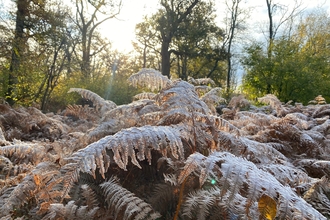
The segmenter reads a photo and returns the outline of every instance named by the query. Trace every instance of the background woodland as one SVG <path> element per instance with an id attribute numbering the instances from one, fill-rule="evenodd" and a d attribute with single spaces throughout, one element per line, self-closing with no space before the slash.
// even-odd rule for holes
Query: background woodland
<path id="1" fill-rule="evenodd" d="M 210 77 L 218 87 L 226 89 L 227 97 L 234 92 L 244 93 L 249 100 L 269 94 L 274 94 L 283 102 L 292 101 L 306 103 L 318 95 L 328 99 L 329 68 L 328 55 L 329 18 L 327 12 L 321 8 L 305 11 L 302 2 L 293 1 L 287 6 L 274 1 L 265 0 L 264 8 L 268 13 L 268 19 L 256 28 L 248 25 L 255 8 L 249 8 L 249 2 L 239 0 L 213 1 L 194 0 L 189 1 L 165 0 L 159 1 L 159 9 L 153 14 L 145 15 L 143 22 L 136 25 L 136 38 L 133 42 L 134 50 L 125 54 L 113 49 L 111 43 L 100 34 L 100 27 L 108 20 L 118 18 L 122 7 L 129 7 L 119 0 L 70 1 L 52 0 L 43 1 L 29 0 L 3 1 L 0 13 L 0 79 L 1 87 L 0 94 L 8 103 L 26 106 L 35 105 L 44 112 L 62 110 L 69 104 L 77 103 L 79 96 L 65 93 L 72 87 L 85 88 L 95 92 L 105 99 L 109 99 L 118 104 L 126 104 L 132 101 L 131 97 L 142 91 L 128 86 L 126 81 L 129 76 L 143 68 L 154 68 L 170 78 L 180 78 L 187 81 L 189 77 L 197 78 Z"/>

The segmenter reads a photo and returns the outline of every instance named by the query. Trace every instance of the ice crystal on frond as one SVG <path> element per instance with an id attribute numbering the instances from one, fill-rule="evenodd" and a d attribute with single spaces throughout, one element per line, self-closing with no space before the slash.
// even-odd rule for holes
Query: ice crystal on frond
<path id="1" fill-rule="evenodd" d="M 140 86 L 151 90 L 152 91 L 158 91 L 163 88 L 167 87 L 172 82 L 167 78 L 168 77 L 163 75 L 158 71 L 154 69 L 148 68 L 143 68 L 143 69 L 129 77 L 128 81 L 132 86 L 136 87 Z"/>

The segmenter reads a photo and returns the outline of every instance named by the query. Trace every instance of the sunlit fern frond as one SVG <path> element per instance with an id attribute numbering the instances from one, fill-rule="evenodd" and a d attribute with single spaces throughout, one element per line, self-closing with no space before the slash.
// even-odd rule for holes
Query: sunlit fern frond
<path id="1" fill-rule="evenodd" d="M 290 113 L 286 115 L 283 118 L 279 119 L 284 121 L 282 122 L 287 122 L 291 124 L 296 125 L 299 129 L 304 130 L 308 129 L 310 127 L 310 123 L 309 125 L 308 120 L 309 120 L 307 116 L 301 113 Z"/>
<path id="2" fill-rule="evenodd" d="M 249 139 L 245 137 L 241 137 L 239 140 L 239 144 L 232 149 L 235 151 L 235 147 L 237 152 L 239 148 L 240 155 L 243 156 L 249 160 L 257 164 L 271 163 L 273 161 L 277 159 L 284 161 L 288 160 L 287 159 L 280 151 L 275 148 L 274 147 L 273 143 L 262 143 Z"/>
<path id="3" fill-rule="evenodd" d="M 228 104 L 228 107 L 236 109 L 245 110 L 249 109 L 249 108 L 251 104 L 245 97 L 244 95 L 240 95 L 232 97 Z"/>
<path id="4" fill-rule="evenodd" d="M 214 114 L 216 114 L 216 111 L 215 106 L 216 106 L 222 103 L 226 103 L 226 99 L 221 97 L 221 90 L 223 90 L 219 87 L 215 87 L 217 88 L 212 88 L 210 91 L 203 95 L 200 99 L 204 102 L 206 103 L 213 113 Z"/>
<path id="5" fill-rule="evenodd" d="M 149 112 L 145 110 L 150 106 L 155 107 L 154 101 L 148 100 L 139 100 L 137 101 L 131 102 L 133 103 L 118 106 L 104 114 L 101 120 L 102 122 L 107 121 L 113 119 L 118 119 L 126 121 L 125 123 L 130 123 L 129 127 L 130 127 L 134 126 L 140 114 L 141 114 L 140 111 L 142 111 L 142 113 L 149 113 Z M 155 108 L 151 110 L 159 110 Z"/>
<path id="6" fill-rule="evenodd" d="M 141 86 L 145 88 L 149 89 L 153 91 L 158 91 L 161 89 L 166 87 L 171 84 L 171 80 L 168 79 L 168 77 L 163 75 L 158 71 L 154 69 L 148 68 L 143 68 L 143 69 L 139 71 L 139 72 L 132 75 L 128 78 L 128 82 L 133 86 L 136 87 Z"/>
<path id="7" fill-rule="evenodd" d="M 108 169 L 110 165 L 110 162 L 113 162 L 121 168 L 125 170 L 130 156 L 132 164 L 140 168 L 139 160 L 141 161 L 147 159 L 150 165 L 152 159 L 151 152 L 153 149 L 159 152 L 164 156 L 168 156 L 176 158 L 176 159 L 184 157 L 184 147 L 180 138 L 184 138 L 180 131 L 180 127 L 168 126 L 144 126 L 144 127 L 124 129 L 112 136 L 107 136 L 89 145 L 85 148 L 80 150 L 75 153 L 67 160 L 71 161 L 62 168 L 65 173 L 65 188 L 63 196 L 64 197 L 74 183 L 78 180 L 79 172 L 87 173 L 95 177 L 96 176 L 95 171 L 97 170 L 102 177 L 105 178 L 105 173 Z"/>
<path id="8" fill-rule="evenodd" d="M 318 96 L 314 98 L 314 100 L 309 101 L 308 104 L 313 104 L 322 105 L 326 104 L 326 101 L 324 97 L 321 96 L 323 95 L 318 95 Z"/>
<path id="9" fill-rule="evenodd" d="M 80 206 L 75 205 L 75 201 L 70 201 L 66 204 L 59 203 L 55 203 L 49 204 L 49 206 L 47 212 L 43 217 L 42 220 L 52 220 L 63 219 L 82 220 L 86 220 L 95 219 L 95 215 L 97 211 L 100 208 L 96 207 L 93 207 L 95 208 L 89 210 L 87 206 Z"/>
<path id="10" fill-rule="evenodd" d="M 294 187 L 298 185 L 305 184 L 311 182 L 312 180 L 305 172 L 296 168 L 295 167 L 281 164 L 265 164 L 257 167 L 267 172 L 272 174 L 280 183 L 284 185 L 288 185 L 292 187 Z"/>
<path id="11" fill-rule="evenodd" d="M 212 88 L 212 87 L 206 85 L 202 85 L 200 86 L 196 86 L 194 87 L 196 92 L 198 95 L 200 97 L 209 92 Z"/>
<path id="12" fill-rule="evenodd" d="M 202 78 L 194 79 L 194 78 L 189 76 L 188 78 L 188 82 L 196 86 L 203 85 L 210 85 L 214 86 L 215 84 L 215 83 L 212 79 L 208 78 Z"/>
<path id="13" fill-rule="evenodd" d="M 281 117 L 282 116 L 286 115 L 288 113 L 287 109 L 283 106 L 281 102 L 275 95 L 271 94 L 268 94 L 263 97 L 259 98 L 258 97 L 258 101 L 262 103 L 270 105 L 272 108 L 276 110 L 277 116 Z"/>
<path id="14" fill-rule="evenodd" d="M 330 184 L 329 179 L 328 179 L 324 177 L 318 181 L 316 181 L 308 191 L 304 194 L 303 198 L 317 210 L 329 219 L 330 217 Z"/>
<path id="15" fill-rule="evenodd" d="M 174 82 L 171 86 L 166 89 L 161 91 L 155 98 L 156 102 L 162 109 L 162 110 L 167 112 L 174 109 L 180 109 L 191 112 L 200 112 L 204 114 L 212 114 L 206 103 L 200 100 L 192 85 L 184 81 L 179 80 Z"/>
<path id="16" fill-rule="evenodd" d="M 295 161 L 294 160 L 294 165 L 304 170 L 308 173 L 309 176 L 316 178 L 321 178 L 324 176 L 326 176 L 328 178 L 330 178 L 330 161 L 326 160 L 308 159 L 299 159 Z"/>
<path id="17" fill-rule="evenodd" d="M 7 145 L 11 144 L 10 143 L 10 142 L 7 141 L 3 132 L 2 128 L 0 126 L 0 146 Z"/>
<path id="18" fill-rule="evenodd" d="M 102 114 L 114 108 L 116 108 L 117 105 L 113 102 L 109 100 L 105 100 L 97 94 L 89 90 L 80 88 L 70 88 L 68 92 L 69 93 L 73 92 L 77 92 L 79 94 L 84 98 L 93 102 L 93 105 L 95 105 L 97 111 L 98 111 Z"/>
<path id="19" fill-rule="evenodd" d="M 223 118 L 215 116 L 210 116 L 209 119 L 214 125 L 218 130 L 232 133 L 236 135 L 236 136 L 240 136 L 242 132 L 242 131 L 230 122 L 226 120 Z"/>
<path id="20" fill-rule="evenodd" d="M 28 164 L 29 162 L 33 164 L 37 164 L 40 162 L 49 158 L 49 155 L 46 154 L 46 150 L 45 147 L 39 144 L 35 143 L 28 143 L 15 140 L 11 145 L 0 147 L 0 155 L 4 155 L 10 159 L 12 161 L 19 161 L 20 163 L 24 163 Z"/>
<path id="21" fill-rule="evenodd" d="M 216 200 L 222 202 L 229 211 L 243 218 L 251 215 L 253 219 L 259 219 L 253 214 L 258 212 L 256 203 L 262 195 L 266 194 L 277 202 L 278 209 L 278 214 L 286 211 L 281 209 L 288 209 L 288 213 L 294 213 L 294 217 L 302 217 L 308 219 L 326 219 L 323 215 L 309 205 L 290 188 L 283 185 L 273 176 L 269 173 L 259 169 L 251 162 L 226 152 L 215 152 L 206 157 L 198 153 L 191 154 L 186 161 L 184 167 L 178 180 L 185 178 L 189 175 L 194 174 L 200 179 L 206 179 L 208 183 L 212 184 L 219 188 L 220 192 Z M 212 201 L 212 198 L 206 197 L 204 201 Z M 282 220 L 288 216 L 282 216 Z M 187 216 L 190 212 L 186 210 Z M 209 161 L 208 164 L 204 162 Z M 202 175 L 204 173 L 207 175 Z"/>
<path id="22" fill-rule="evenodd" d="M 120 185 L 117 178 L 112 177 L 107 181 L 101 184 L 101 187 L 104 191 L 105 199 L 108 204 L 108 208 L 112 210 L 114 215 L 114 219 L 121 219 L 125 220 L 132 219 L 156 219 L 162 217 L 158 212 L 154 211 L 152 207 L 147 203 L 139 198 L 135 196 L 135 194 L 129 191 L 125 188 Z"/>
<path id="23" fill-rule="evenodd" d="M 149 99 L 151 100 L 155 98 L 154 97 L 158 94 L 155 93 L 145 92 L 141 93 L 140 93 L 134 96 L 133 99 L 134 100 Z"/>
<path id="24" fill-rule="evenodd" d="M 88 141 L 89 143 L 94 142 L 108 135 L 112 135 L 116 133 L 122 129 L 129 127 L 130 124 L 125 123 L 125 121 L 120 120 L 116 119 L 112 119 L 101 123 L 95 128 L 88 133 Z"/>
<path id="25" fill-rule="evenodd" d="M 95 120 L 97 119 L 97 115 L 94 110 L 95 109 L 88 107 L 90 106 L 84 105 L 86 106 L 78 105 L 68 105 L 65 110 L 64 116 L 72 116 L 79 119 L 84 119 Z"/>
<path id="26" fill-rule="evenodd" d="M 58 168 L 55 164 L 43 162 L 38 164 L 36 168 L 28 175 L 16 186 L 14 188 L 6 198 L 4 198 L 4 204 L 0 208 L 0 218 L 10 213 L 15 208 L 19 210 L 24 204 L 33 202 L 35 198 L 38 202 L 47 201 L 45 202 L 53 201 L 57 201 L 60 197 L 61 194 L 54 186 L 58 184 L 61 179 L 59 178 L 60 174 Z"/>

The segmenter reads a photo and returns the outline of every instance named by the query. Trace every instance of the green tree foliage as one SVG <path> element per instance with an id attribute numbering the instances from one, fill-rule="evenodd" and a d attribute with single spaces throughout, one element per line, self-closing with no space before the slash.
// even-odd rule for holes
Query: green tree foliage
<path id="1" fill-rule="evenodd" d="M 57 0 L 39 1 L 30 1 L 20 0 L 15 2 L 15 12 L 12 18 L 8 17 L 2 22 L 8 25 L 7 31 L 3 29 L 2 35 L 7 33 L 11 37 L 10 41 L 12 41 L 11 46 L 11 56 L 4 56 L 2 61 L 10 68 L 3 69 L 1 73 L 3 77 L 3 91 L 2 96 L 6 95 L 7 101 L 12 104 L 15 102 L 19 104 L 30 104 L 33 102 L 43 102 L 47 99 L 52 88 L 56 83 L 57 78 L 59 74 L 63 69 L 63 59 L 66 59 L 61 55 L 66 41 L 64 37 L 65 29 L 65 23 L 67 14 L 67 10 Z M 16 24 L 11 26 L 12 21 Z M 9 34 L 12 30 L 14 35 Z"/>
<path id="2" fill-rule="evenodd" d="M 330 83 L 329 80 L 329 48 L 328 44 L 330 36 L 327 32 L 330 26 L 330 21 L 328 16 L 324 13 L 318 13 L 309 15 L 298 27 L 293 35 L 288 37 L 283 37 L 274 41 L 272 49 L 271 60 L 268 56 L 268 53 L 260 43 L 255 43 L 246 49 L 246 57 L 242 60 L 246 70 L 243 86 L 246 93 L 250 94 L 252 98 L 259 97 L 269 93 L 275 94 L 281 100 L 285 102 L 291 100 L 306 103 L 321 93 L 324 97 L 329 97 L 328 87 Z"/>
<path id="3" fill-rule="evenodd" d="M 138 42 L 134 45 L 136 50 L 144 59 L 142 67 L 161 69 L 163 74 L 181 78 L 185 80 L 190 76 L 196 78 L 207 77 L 211 77 L 220 85 L 225 79 L 225 65 L 226 53 L 223 47 L 222 48 L 224 35 L 223 30 L 216 25 L 216 21 L 215 7 L 213 1 L 200 1 L 189 11 L 183 11 L 196 2 L 189 2 L 175 1 L 162 1 L 162 8 L 156 13 L 149 17 L 145 17 L 144 21 L 136 26 L 136 34 Z M 161 65 L 159 61 L 159 55 L 161 58 Z M 170 73 L 165 73 L 170 70 Z"/>

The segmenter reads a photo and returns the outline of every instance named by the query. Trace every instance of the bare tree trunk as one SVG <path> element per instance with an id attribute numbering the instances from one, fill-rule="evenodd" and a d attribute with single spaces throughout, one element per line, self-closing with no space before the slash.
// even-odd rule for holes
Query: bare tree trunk
<path id="1" fill-rule="evenodd" d="M 17 0 L 16 3 L 17 9 L 16 13 L 16 17 L 15 36 L 12 45 L 12 56 L 10 65 L 9 72 L 8 86 L 6 94 L 6 100 L 9 104 L 13 105 L 15 102 L 14 95 L 15 97 L 15 87 L 18 82 L 18 81 L 17 77 L 20 70 L 21 60 L 25 46 L 25 45 L 26 40 L 24 36 L 25 20 L 27 15 L 28 17 L 28 1 L 26 0 Z"/>
<path id="2" fill-rule="evenodd" d="M 170 78 L 170 56 L 169 47 L 170 41 L 166 40 L 168 41 L 163 40 L 162 42 L 161 53 L 161 70 L 162 74 Z"/>
<path id="3" fill-rule="evenodd" d="M 232 45 L 235 34 L 235 32 L 237 25 L 237 21 L 239 13 L 238 11 L 239 7 L 239 2 L 240 4 L 241 0 L 233 0 L 232 3 L 232 5 L 230 11 L 231 12 L 230 25 L 228 40 L 227 55 L 227 74 L 226 91 L 229 92 L 230 90 L 231 85 L 232 69 L 232 55 L 231 57 L 232 51 Z"/>
<path id="4" fill-rule="evenodd" d="M 160 32 L 161 32 L 162 41 L 161 52 L 162 59 L 161 60 L 162 70 L 162 74 L 169 77 L 170 79 L 170 58 L 171 52 L 169 52 L 170 43 L 171 43 L 173 37 L 179 26 L 183 21 L 187 19 L 187 16 L 191 13 L 193 8 L 198 4 L 200 0 L 195 0 L 187 7 L 183 13 L 179 13 L 179 15 L 177 10 L 173 8 L 174 6 L 174 1 L 170 0 L 170 4 L 167 4 L 166 1 L 162 0 L 160 4 L 164 7 L 167 14 L 167 17 L 163 16 L 161 22 L 165 26 L 159 27 L 161 28 Z M 178 16 L 176 17 L 173 16 Z"/>

